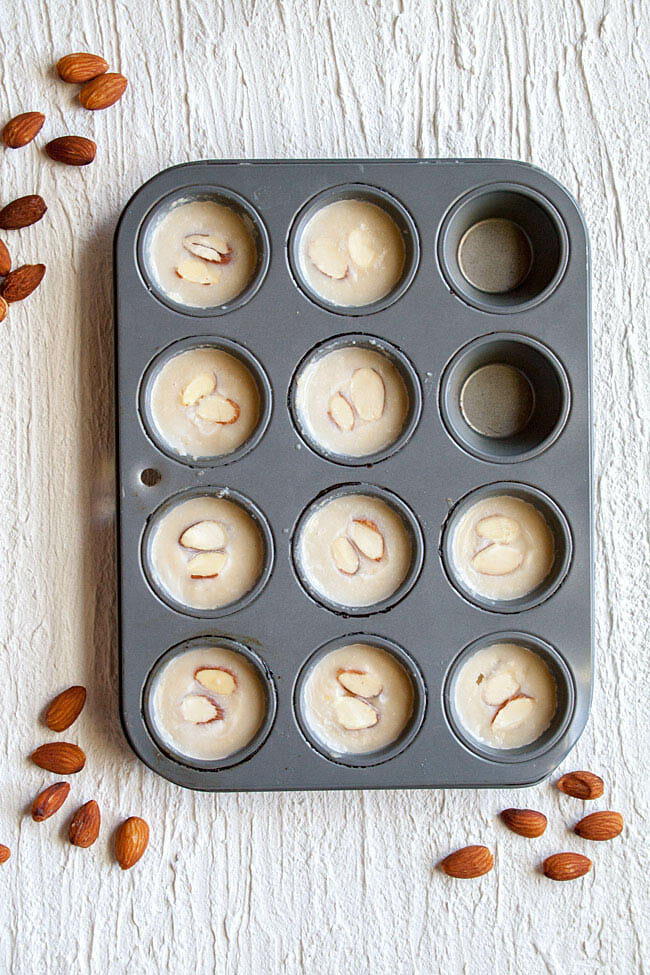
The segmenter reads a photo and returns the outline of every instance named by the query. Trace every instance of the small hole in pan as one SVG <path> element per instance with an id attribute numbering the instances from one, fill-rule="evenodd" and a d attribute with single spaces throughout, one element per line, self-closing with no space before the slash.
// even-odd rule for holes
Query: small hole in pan
<path id="1" fill-rule="evenodd" d="M 162 477 L 161 472 L 154 468 L 145 468 L 140 475 L 140 480 L 145 486 L 150 487 L 157 485 L 161 481 Z"/>

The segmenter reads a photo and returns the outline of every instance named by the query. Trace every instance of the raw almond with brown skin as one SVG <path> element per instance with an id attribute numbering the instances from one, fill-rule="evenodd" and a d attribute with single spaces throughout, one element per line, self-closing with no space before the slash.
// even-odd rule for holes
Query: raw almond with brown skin
<path id="1" fill-rule="evenodd" d="M 592 800 L 601 797 L 604 791 L 604 783 L 601 777 L 589 771 L 575 771 L 565 774 L 557 781 L 557 788 L 566 794 L 579 799 L 586 800 Z"/>
<path id="2" fill-rule="evenodd" d="M 94 111 L 108 108 L 121 98 L 128 84 L 127 78 L 118 73 L 109 72 L 96 77 L 85 84 L 79 93 L 79 100 L 86 109 Z"/>
<path id="3" fill-rule="evenodd" d="M 543 862 L 543 873 L 550 879 L 557 881 L 566 881 L 576 879 L 585 875 L 591 870 L 592 864 L 591 860 L 585 856 L 572 852 L 562 852 L 550 856 Z"/>
<path id="4" fill-rule="evenodd" d="M 0 294 L 0 323 L 4 320 L 7 314 L 8 309 L 8 305 L 4 298 Z"/>
<path id="5" fill-rule="evenodd" d="M 89 848 L 96 840 L 100 831 L 101 817 L 99 807 L 95 800 L 90 800 L 81 806 L 75 813 L 69 827 L 69 839 L 72 845 L 83 848 Z"/>
<path id="6" fill-rule="evenodd" d="M 11 259 L 9 251 L 4 242 L 0 239 L 0 276 L 6 276 L 11 269 Z"/>
<path id="7" fill-rule="evenodd" d="M 530 809 L 507 808 L 501 812 L 501 818 L 505 825 L 512 831 L 527 838 L 535 838 L 540 836 L 545 832 L 547 824 L 547 818 L 543 813 Z"/>
<path id="8" fill-rule="evenodd" d="M 69 687 L 54 698 L 48 707 L 45 717 L 45 723 L 52 731 L 62 732 L 71 726 L 81 713 L 86 701 L 86 691 L 83 686 L 76 685 Z"/>
<path id="9" fill-rule="evenodd" d="M 460 879 L 471 879 L 479 877 L 491 871 L 493 867 L 493 855 L 487 847 L 479 845 L 471 845 L 453 852 L 441 861 L 440 868 L 449 876 Z"/>
<path id="10" fill-rule="evenodd" d="M 42 263 L 33 265 L 24 265 L 9 272 L 0 285 L 0 292 L 7 303 L 14 303 L 25 299 L 38 287 L 44 276 L 46 268 Z"/>
<path id="11" fill-rule="evenodd" d="M 10 148 L 20 148 L 25 146 L 31 142 L 41 129 L 45 120 L 45 116 L 39 112 L 29 112 L 18 115 L 10 120 L 4 127 L 2 134 L 2 139 L 5 145 Z"/>
<path id="12" fill-rule="evenodd" d="M 138 862 L 146 850 L 149 840 L 149 827 L 145 820 L 136 816 L 127 818 L 119 827 L 116 834 L 115 847 L 116 858 L 122 870 L 130 869 Z"/>
<path id="13" fill-rule="evenodd" d="M 65 775 L 77 773 L 84 767 L 86 758 L 84 752 L 77 745 L 67 742 L 51 742 L 43 745 L 36 749 L 30 756 L 34 763 L 47 771 Z"/>
<path id="14" fill-rule="evenodd" d="M 31 813 L 32 819 L 36 822 L 41 822 L 49 818 L 60 809 L 68 796 L 70 789 L 70 785 L 66 782 L 59 782 L 50 786 L 44 790 L 34 799 L 31 809 Z"/>
<path id="15" fill-rule="evenodd" d="M 96 152 L 96 144 L 93 140 L 79 136 L 64 136 L 50 141 L 45 148 L 46 153 L 54 160 L 72 166 L 84 166 L 90 164 L 94 160 Z"/>
<path id="16" fill-rule="evenodd" d="M 60 78 L 64 81 L 70 83 L 84 83 L 91 80 L 104 73 L 108 70 L 108 62 L 100 56 L 87 53 L 77 52 L 65 56 L 59 60 L 56 67 Z"/>
<path id="17" fill-rule="evenodd" d="M 38 222 L 48 209 L 41 195 L 33 194 L 16 199 L 5 206 L 0 212 L 0 229 L 21 229 Z"/>
<path id="18" fill-rule="evenodd" d="M 0 844 L 0 864 L 4 864 L 11 857 L 11 851 L 5 844 Z"/>
<path id="19" fill-rule="evenodd" d="M 591 813 L 578 822 L 575 827 L 575 832 L 584 839 L 599 841 L 605 841 L 613 839 L 622 832 L 624 824 L 623 818 L 619 812 L 608 810 Z"/>

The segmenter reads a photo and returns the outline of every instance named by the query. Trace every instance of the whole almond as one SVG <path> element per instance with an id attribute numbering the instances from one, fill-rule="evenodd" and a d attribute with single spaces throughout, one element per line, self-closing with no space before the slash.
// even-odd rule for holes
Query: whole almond
<path id="1" fill-rule="evenodd" d="M 7 314 L 8 310 L 8 305 L 4 298 L 0 294 L 0 323 L 4 320 Z"/>
<path id="2" fill-rule="evenodd" d="M 84 83 L 106 72 L 108 68 L 108 62 L 100 56 L 81 52 L 77 52 L 65 56 L 59 60 L 56 66 L 59 77 L 64 81 L 70 83 Z"/>
<path id="3" fill-rule="evenodd" d="M 59 810 L 65 801 L 70 791 L 70 785 L 66 782 L 59 782 L 50 786 L 44 790 L 34 799 L 31 809 L 31 813 L 32 819 L 36 822 L 41 822 L 47 819 Z"/>
<path id="4" fill-rule="evenodd" d="M 10 148 L 19 148 L 24 146 L 31 142 L 41 129 L 45 120 L 45 116 L 39 112 L 28 112 L 16 116 L 5 124 L 2 134 L 2 139 L 5 145 Z"/>
<path id="5" fill-rule="evenodd" d="M 137 863 L 144 853 L 147 847 L 149 839 L 149 827 L 145 820 L 138 817 L 130 817 L 119 826 L 116 834 L 115 847 L 116 858 L 122 870 L 130 869 Z"/>
<path id="6" fill-rule="evenodd" d="M 440 868 L 449 876 L 461 879 L 469 879 L 481 876 L 492 870 L 493 866 L 493 856 L 488 848 L 480 845 L 471 845 L 453 852 L 441 861 Z"/>
<path id="7" fill-rule="evenodd" d="M 624 824 L 623 818 L 619 812 L 608 810 L 591 813 L 579 821 L 575 827 L 575 832 L 584 839 L 600 841 L 612 840 L 622 832 Z"/>
<path id="8" fill-rule="evenodd" d="M 11 857 L 11 852 L 9 848 L 4 844 L 0 844 L 0 864 L 4 863 Z"/>
<path id="9" fill-rule="evenodd" d="M 597 775 L 589 771 L 573 771 L 562 776 L 557 783 L 557 788 L 564 793 L 573 797 L 585 800 L 592 800 L 602 796 L 604 789 L 604 784 L 602 779 Z"/>
<path id="10" fill-rule="evenodd" d="M 562 852 L 550 856 L 543 862 L 543 873 L 550 879 L 557 881 L 565 881 L 575 879 L 583 876 L 591 870 L 592 864 L 591 860 L 585 856 L 572 852 Z"/>
<path id="11" fill-rule="evenodd" d="M 0 285 L 0 293 L 6 302 L 11 303 L 23 300 L 29 296 L 38 286 L 44 277 L 46 267 L 42 264 L 24 265 L 9 272 Z"/>
<path id="12" fill-rule="evenodd" d="M 64 136 L 50 141 L 44 149 L 53 160 L 74 166 L 84 166 L 90 164 L 94 160 L 96 152 L 96 144 L 93 140 L 79 136 Z"/>
<path id="13" fill-rule="evenodd" d="M 67 742 L 51 742 L 43 745 L 36 749 L 30 756 L 34 763 L 45 770 L 64 775 L 77 773 L 84 767 L 86 758 L 84 752 L 77 745 Z"/>
<path id="14" fill-rule="evenodd" d="M 501 817 L 505 825 L 512 831 L 527 838 L 535 838 L 541 836 L 545 831 L 547 824 L 547 819 L 545 815 L 535 810 L 526 809 L 509 808 L 501 812 Z"/>
<path id="15" fill-rule="evenodd" d="M 80 807 L 75 813 L 69 826 L 69 837 L 71 844 L 83 848 L 88 848 L 95 842 L 99 834 L 101 819 L 99 807 L 95 800 L 90 800 Z"/>
<path id="16" fill-rule="evenodd" d="M 45 723 L 52 731 L 62 732 L 71 726 L 78 717 L 84 706 L 86 699 L 86 689 L 82 686 L 74 685 L 63 691 L 52 700 L 48 707 L 45 717 Z"/>
<path id="17" fill-rule="evenodd" d="M 84 85 L 79 93 L 79 100 L 85 108 L 93 111 L 108 108 L 121 98 L 128 84 L 127 80 L 122 74 L 110 72 L 99 76 L 89 81 Z"/>
<path id="18" fill-rule="evenodd" d="M 4 242 L 0 239 L 0 276 L 6 276 L 11 269 L 11 258 L 8 250 Z"/>
<path id="19" fill-rule="evenodd" d="M 40 195 L 28 195 L 17 199 L 6 205 L 0 212 L 0 229 L 21 229 L 37 222 L 42 218 L 48 208 Z"/>

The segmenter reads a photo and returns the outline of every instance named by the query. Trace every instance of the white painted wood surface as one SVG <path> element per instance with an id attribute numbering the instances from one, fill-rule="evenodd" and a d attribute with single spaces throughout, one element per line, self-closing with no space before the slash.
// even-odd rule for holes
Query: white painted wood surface
<path id="1" fill-rule="evenodd" d="M 13 973 L 281 973 L 630 973 L 648 970 L 647 823 L 650 399 L 647 166 L 650 18 L 646 0 L 397 0 L 365 3 L 358 0 L 95 0 L 0 0 L 1 119 L 36 108 L 48 114 L 39 142 L 70 131 L 97 139 L 98 160 L 83 172 L 52 164 L 38 146 L 1 153 L 1 199 L 42 192 L 50 211 L 36 227 L 3 235 L 18 262 L 43 261 L 49 266 L 43 286 L 0 327 L 0 475 L 2 563 L 0 689 L 2 712 L 0 839 L 14 854 L 0 870 L 0 971 Z M 566 832 L 584 806 L 545 786 L 527 791 L 213 796 L 185 793 L 147 771 L 128 751 L 118 724 L 110 495 L 112 432 L 111 238 L 120 209 L 137 186 L 166 165 L 201 157 L 420 156 L 518 156 L 551 171 L 577 196 L 590 225 L 593 247 L 596 456 L 597 681 L 590 725 L 565 767 L 594 767 L 607 779 L 606 805 L 622 810 L 628 823 L 624 838 L 595 848 Z M 89 705 L 69 736 L 88 750 L 87 768 L 73 781 L 74 803 L 95 796 L 104 812 L 102 837 L 90 851 L 71 849 L 65 838 L 68 813 L 37 826 L 24 812 L 32 796 L 50 779 L 25 758 L 45 736 L 38 715 L 50 695 L 73 681 L 89 686 Z M 85 113 L 52 69 L 59 56 L 77 49 L 101 52 L 131 79 L 124 101 L 103 113 Z M 433 869 L 442 854 L 468 842 L 485 842 L 497 851 L 494 873 L 477 882 L 453 882 Z M 121 817 L 138 813 L 151 822 L 152 842 L 143 862 L 126 875 L 113 864 L 111 835 Z M 555 885 L 535 871 L 544 855 L 565 848 L 593 853 L 595 869 L 588 879 Z M 551 818 L 546 837 L 529 843 L 506 832 L 494 818 L 502 807 L 514 804 L 541 807 Z"/>

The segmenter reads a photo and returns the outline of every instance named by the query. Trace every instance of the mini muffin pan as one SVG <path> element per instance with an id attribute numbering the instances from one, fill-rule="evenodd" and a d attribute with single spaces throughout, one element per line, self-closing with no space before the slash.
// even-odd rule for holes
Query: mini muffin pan
<path id="1" fill-rule="evenodd" d="M 557 767 L 578 738 L 588 718 L 592 673 L 592 593 L 590 267 L 586 227 L 575 201 L 556 180 L 529 165 L 507 160 L 407 160 L 403 161 L 196 162 L 175 167 L 157 175 L 137 191 L 122 213 L 115 239 L 121 716 L 126 736 L 143 763 L 178 785 L 208 791 L 518 786 L 536 783 Z M 253 591 L 237 602 L 212 612 L 187 609 L 162 594 L 150 569 L 148 545 L 157 520 L 177 499 L 213 493 L 242 504 L 259 525 L 265 549 L 264 569 Z M 252 661 L 266 689 L 267 713 L 259 733 L 242 752 L 218 762 L 195 761 L 177 753 L 159 737 L 149 703 L 161 665 L 185 648 L 212 645 L 236 648 Z M 378 496 L 396 509 L 411 537 L 413 565 L 398 592 L 380 604 L 351 611 L 318 597 L 301 574 L 296 543 L 307 513 L 328 497 L 351 492 Z M 295 379 L 312 357 L 349 343 L 367 345 L 390 357 L 404 378 L 411 404 L 396 443 L 370 458 L 331 457 L 308 438 L 295 408 Z M 328 755 L 313 737 L 302 709 L 302 688 L 315 660 L 346 642 L 369 642 L 394 653 L 411 676 L 415 703 L 413 717 L 396 743 L 372 755 Z M 212 344 L 242 359 L 259 385 L 261 417 L 249 440 L 231 454 L 194 461 L 167 448 L 152 424 L 148 396 L 157 372 L 176 351 Z M 147 234 L 171 204 L 195 199 L 217 199 L 248 218 L 258 248 L 258 262 L 245 292 L 222 307 L 198 308 L 180 305 L 160 291 L 148 262 Z M 342 198 L 368 200 L 388 210 L 404 237 L 406 257 L 402 277 L 382 300 L 361 308 L 335 307 L 311 291 L 297 266 L 301 232 L 318 207 Z M 557 683 L 558 708 L 551 727 L 535 743 L 520 749 L 494 750 L 473 741 L 458 721 L 453 697 L 457 673 L 469 654 L 487 645 L 510 640 L 541 653 Z M 555 564 L 541 587 L 524 598 L 498 604 L 463 589 L 450 558 L 450 533 L 473 500 L 501 493 L 515 494 L 538 507 L 555 537 Z"/>

